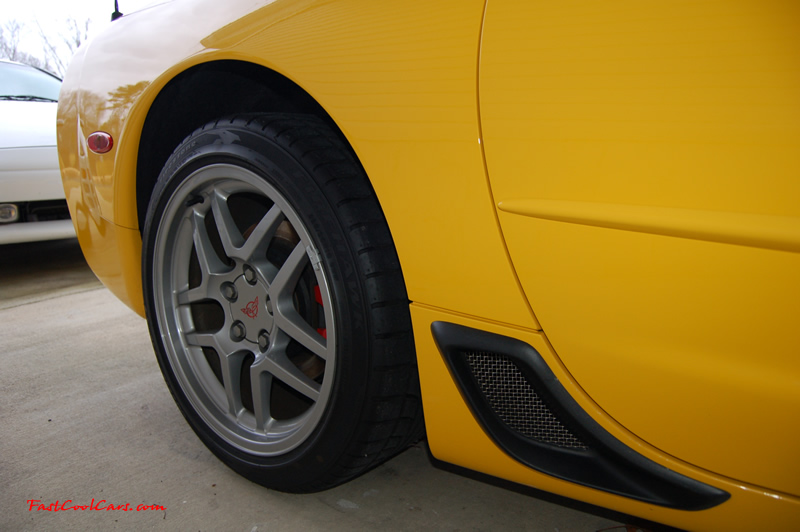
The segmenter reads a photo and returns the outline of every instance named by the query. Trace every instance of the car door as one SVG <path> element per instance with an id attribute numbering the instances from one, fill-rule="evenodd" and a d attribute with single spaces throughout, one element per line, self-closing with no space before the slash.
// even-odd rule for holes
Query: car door
<path id="1" fill-rule="evenodd" d="M 569 373 L 608 416 L 647 443 L 683 461 L 735 479 L 789 493 L 800 494 L 800 462 L 796 458 L 800 411 L 800 338 L 795 329 L 800 310 L 800 9 L 797 4 L 772 2 L 676 3 L 628 2 L 505 2 L 488 0 L 481 49 L 479 91 L 482 140 L 496 208 L 514 267 L 539 322 Z"/>

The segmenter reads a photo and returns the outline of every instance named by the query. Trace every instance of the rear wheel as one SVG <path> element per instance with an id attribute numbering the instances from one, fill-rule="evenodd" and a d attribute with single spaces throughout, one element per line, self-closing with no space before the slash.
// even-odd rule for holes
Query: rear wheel
<path id="1" fill-rule="evenodd" d="M 143 275 L 147 318 L 160 367 L 179 408 L 200 438 L 225 463 L 254 482 L 286 491 L 314 491 L 334 486 L 374 466 L 413 443 L 422 433 L 421 409 L 407 297 L 391 235 L 364 172 L 332 130 L 316 118 L 283 115 L 252 115 L 216 121 L 195 132 L 182 143 L 164 166 L 149 206 L 144 232 Z"/>

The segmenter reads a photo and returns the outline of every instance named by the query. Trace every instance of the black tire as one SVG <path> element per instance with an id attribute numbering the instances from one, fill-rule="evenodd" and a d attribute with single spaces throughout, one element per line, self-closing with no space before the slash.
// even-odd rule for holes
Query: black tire
<path id="1" fill-rule="evenodd" d="M 421 438 L 423 432 L 422 411 L 407 294 L 391 234 L 364 171 L 330 127 L 314 117 L 291 115 L 247 115 L 217 120 L 194 132 L 176 149 L 163 168 L 149 205 L 143 236 L 143 277 L 146 314 L 156 355 L 167 384 L 182 413 L 204 444 L 228 466 L 252 481 L 274 489 L 293 492 L 314 492 L 336 486 L 374 467 Z"/>

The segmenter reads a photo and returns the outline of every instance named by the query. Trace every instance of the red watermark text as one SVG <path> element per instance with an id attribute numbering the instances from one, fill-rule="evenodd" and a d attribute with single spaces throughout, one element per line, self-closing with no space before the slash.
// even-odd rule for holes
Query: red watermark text
<path id="1" fill-rule="evenodd" d="M 116 505 L 104 500 L 97 501 L 93 498 L 90 504 L 84 505 L 74 504 L 72 500 L 67 500 L 63 502 L 57 501 L 48 505 L 44 504 L 41 500 L 27 500 L 29 507 L 29 511 L 47 511 L 51 512 L 70 511 L 134 511 L 138 512 L 143 511 L 164 511 L 167 509 L 160 505 L 155 505 L 139 504 L 134 506 L 129 503 Z"/>

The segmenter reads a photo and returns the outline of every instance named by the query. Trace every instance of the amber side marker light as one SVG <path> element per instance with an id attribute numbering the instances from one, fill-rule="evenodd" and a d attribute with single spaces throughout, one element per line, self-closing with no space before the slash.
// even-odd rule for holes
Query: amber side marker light
<path id="1" fill-rule="evenodd" d="M 89 150 L 97 154 L 103 154 L 109 152 L 113 146 L 113 138 L 107 133 L 100 131 L 92 133 L 88 136 L 87 141 Z"/>

